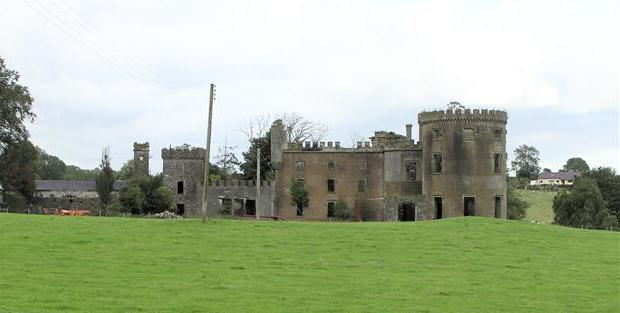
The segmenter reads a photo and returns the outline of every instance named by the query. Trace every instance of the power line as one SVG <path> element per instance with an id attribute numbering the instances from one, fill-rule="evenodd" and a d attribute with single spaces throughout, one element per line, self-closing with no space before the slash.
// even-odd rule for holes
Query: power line
<path id="1" fill-rule="evenodd" d="M 173 89 L 172 87 L 160 81 L 150 78 L 141 71 L 131 66 L 131 64 L 128 65 L 117 57 L 113 55 L 109 55 L 108 51 L 100 48 L 101 52 L 97 49 L 97 43 L 94 44 L 87 40 L 80 38 L 79 33 L 73 29 L 71 25 L 70 25 L 47 7 L 37 0 L 35 0 L 39 8 L 32 5 L 25 0 L 21 0 L 24 4 L 59 30 L 79 43 L 99 57 L 118 68 L 120 70 L 147 84 L 153 85 L 167 89 Z M 41 9 L 48 13 L 46 15 Z"/>
<path id="2" fill-rule="evenodd" d="M 134 62 L 139 67 L 171 85 L 176 86 L 188 87 L 188 82 L 181 80 L 182 84 L 173 83 L 179 79 L 175 79 L 163 72 L 158 70 L 153 64 L 146 59 L 132 53 L 103 31 L 77 10 L 63 0 L 58 1 L 71 12 L 69 12 L 61 6 L 56 4 L 52 1 L 49 3 L 61 11 L 67 16 L 74 19 L 78 25 L 80 25 L 82 29 L 95 36 L 102 42 Z"/>

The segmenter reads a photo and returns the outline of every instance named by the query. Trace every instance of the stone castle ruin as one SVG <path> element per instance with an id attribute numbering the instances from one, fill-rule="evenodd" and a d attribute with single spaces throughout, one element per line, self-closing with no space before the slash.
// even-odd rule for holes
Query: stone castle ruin
<path id="1" fill-rule="evenodd" d="M 286 130 L 281 121 L 274 122 L 271 129 L 271 164 L 275 174 L 275 181 L 261 181 L 261 202 L 258 206 L 259 215 L 306 220 L 329 220 L 335 217 L 335 206 L 338 201 L 346 203 L 357 215 L 366 219 L 392 221 L 412 221 L 471 215 L 506 218 L 506 133 L 507 115 L 504 111 L 469 109 L 444 110 L 418 113 L 420 141 L 412 139 L 412 125 L 406 125 L 405 135 L 388 132 L 376 132 L 367 142 L 358 142 L 356 148 L 342 148 L 339 142 L 287 142 Z M 164 183 L 173 193 L 179 213 L 190 216 L 200 215 L 204 171 L 204 149 L 182 147 L 162 149 Z M 256 186 L 254 181 L 211 181 L 209 188 L 209 215 L 253 215 L 256 209 Z M 292 204 L 290 188 L 294 181 L 301 181 L 309 196 L 309 205 L 301 210 Z M 137 157 L 143 156 L 144 151 L 133 146 Z M 148 160 L 148 143 L 146 154 Z"/>

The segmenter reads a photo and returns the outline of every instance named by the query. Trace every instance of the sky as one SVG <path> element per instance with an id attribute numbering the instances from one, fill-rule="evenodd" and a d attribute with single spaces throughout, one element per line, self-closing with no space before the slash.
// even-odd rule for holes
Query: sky
<path id="1" fill-rule="evenodd" d="M 249 143 L 241 130 L 253 116 L 294 112 L 329 126 L 328 140 L 350 143 L 351 132 L 370 137 L 376 129 L 404 133 L 407 122 L 417 125 L 417 114 L 424 110 L 445 109 L 448 102 L 457 101 L 469 108 L 505 109 L 509 114 L 507 144 L 510 160 L 517 145 L 534 145 L 540 152 L 540 165 L 558 171 L 569 157 L 582 157 L 592 166 L 610 166 L 620 170 L 619 101 L 620 8 L 617 1 L 237 1 L 119 1 L 23 0 L 3 2 L 0 12 L 0 54 L 9 68 L 17 71 L 35 99 L 36 120 L 29 127 L 33 143 L 68 163 L 85 168 L 97 167 L 103 147 L 110 147 L 113 167 L 118 168 L 133 155 L 133 142 L 151 142 L 151 173 L 161 172 L 161 148 L 185 144 L 205 146 L 209 83 L 217 84 L 213 118 L 213 156 L 222 144 L 235 146 L 239 159 Z"/>

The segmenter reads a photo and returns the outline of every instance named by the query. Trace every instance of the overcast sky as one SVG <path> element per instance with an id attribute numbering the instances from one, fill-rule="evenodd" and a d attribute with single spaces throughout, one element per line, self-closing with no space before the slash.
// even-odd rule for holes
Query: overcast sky
<path id="1" fill-rule="evenodd" d="M 186 143 L 204 147 L 209 83 L 217 84 L 213 129 L 213 145 L 238 145 L 239 158 L 248 141 L 238 130 L 251 116 L 293 111 L 327 124 L 330 131 L 327 139 L 349 143 L 351 131 L 370 137 L 375 130 L 391 130 L 403 133 L 406 122 L 416 125 L 418 111 L 444 108 L 452 100 L 470 107 L 508 110 L 508 152 L 521 144 L 533 145 L 541 151 L 541 166 L 557 170 L 571 157 L 581 156 L 592 166 L 612 166 L 620 170 L 619 123 L 619 7 L 617 1 L 177 1 L 110 1 L 24 0 L 3 2 L 0 11 L 0 55 L 11 69 L 18 70 L 35 99 L 36 122 L 30 127 L 33 142 L 68 163 L 91 169 L 97 167 L 102 147 L 110 146 L 114 168 L 132 157 L 132 142 L 151 142 L 151 173 L 161 172 L 161 148 Z"/>

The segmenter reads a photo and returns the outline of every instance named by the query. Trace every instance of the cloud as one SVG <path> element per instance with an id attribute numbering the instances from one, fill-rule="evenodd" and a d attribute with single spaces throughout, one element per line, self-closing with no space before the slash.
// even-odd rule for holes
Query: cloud
<path id="1" fill-rule="evenodd" d="M 551 110 L 552 114 L 582 114 L 581 118 L 618 112 L 618 4 L 612 1 L 584 2 L 550 1 L 471 2 L 467 1 L 395 1 L 380 3 L 367 1 L 72 1 L 24 0 L 35 10 L 21 2 L 7 2 L 0 13 L 0 52 L 11 68 L 18 69 L 35 97 L 38 119 L 32 127 L 33 140 L 54 153 L 81 166 L 93 167 L 102 146 L 111 145 L 117 166 L 130 157 L 132 141 L 150 141 L 156 159 L 160 148 L 185 142 L 203 146 L 209 82 L 218 84 L 214 118 L 214 144 L 226 141 L 243 149 L 247 143 L 237 128 L 252 115 L 295 111 L 328 124 L 333 139 L 345 142 L 350 130 L 369 135 L 376 129 L 402 131 L 404 123 L 415 122 L 418 111 L 445 107 L 445 103 L 455 100 L 469 106 L 522 110 Z M 619 131 L 616 125 L 595 125 L 586 130 L 567 129 L 565 141 L 576 132 L 594 133 Z M 519 134 L 536 141 L 541 137 L 524 127 Z M 40 14 L 57 23 L 65 31 L 60 31 Z"/>

